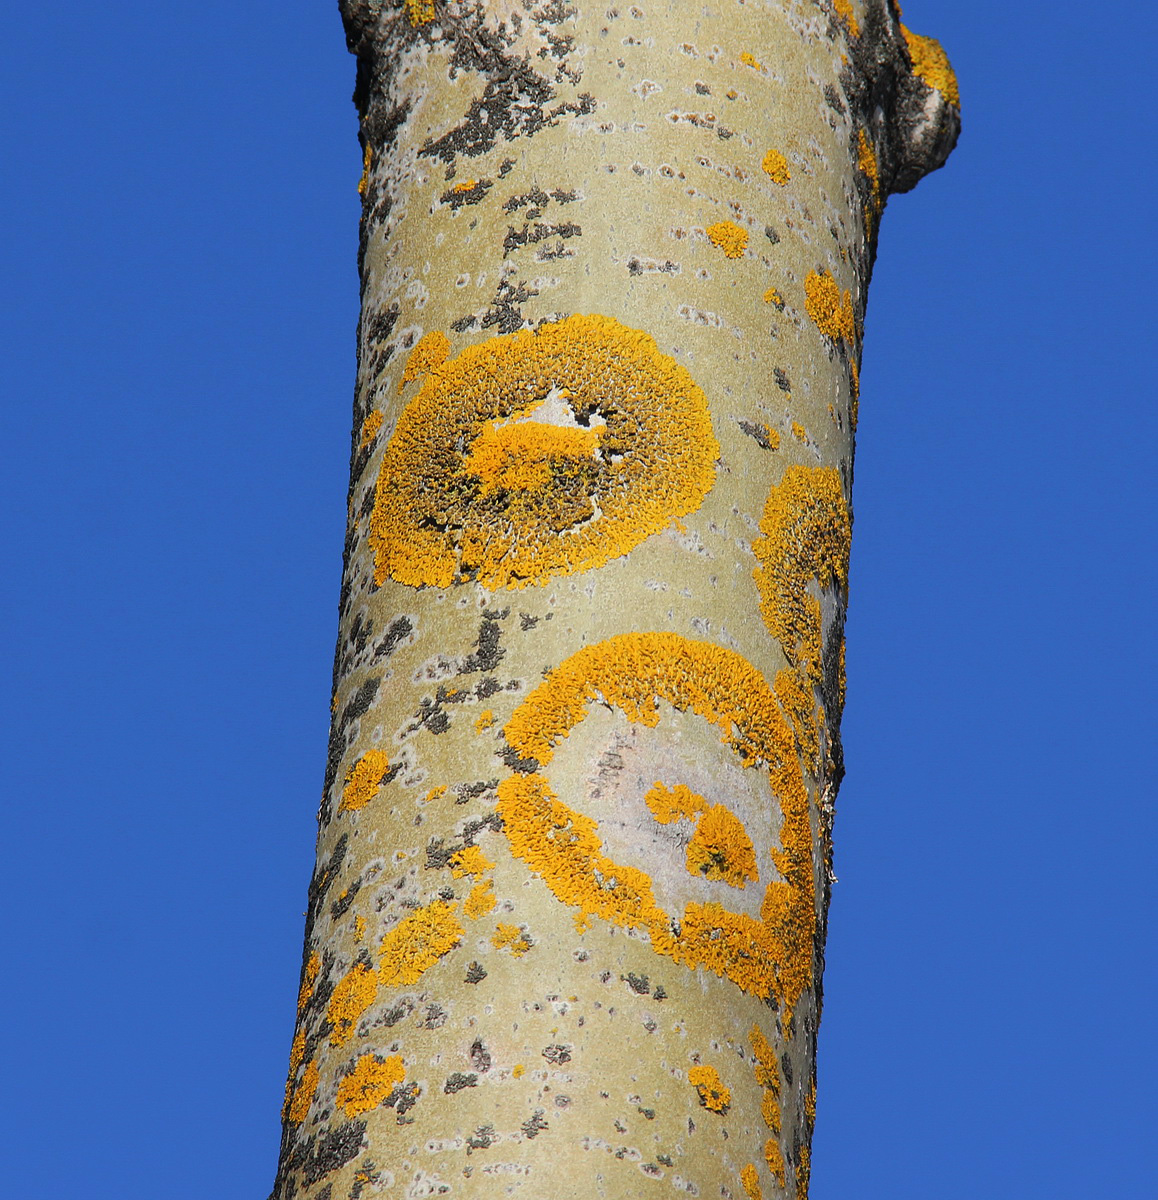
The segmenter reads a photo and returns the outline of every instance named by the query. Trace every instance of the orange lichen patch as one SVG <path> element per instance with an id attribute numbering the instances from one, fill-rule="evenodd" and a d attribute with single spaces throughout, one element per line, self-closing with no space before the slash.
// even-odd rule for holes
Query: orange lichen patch
<path id="1" fill-rule="evenodd" d="M 521 1063 L 515 1065 L 512 1070 L 512 1076 L 515 1078 L 521 1078 L 525 1073 L 525 1066 Z"/>
<path id="2" fill-rule="evenodd" d="M 533 943 L 527 934 L 518 927 L 510 924 L 500 922 L 491 938 L 492 945 L 497 949 L 507 949 L 516 957 L 522 957 L 532 948 Z"/>
<path id="3" fill-rule="evenodd" d="M 352 1118 L 368 1112 L 377 1107 L 390 1096 L 396 1084 L 405 1081 L 405 1070 L 402 1058 L 396 1055 L 383 1058 L 370 1052 L 358 1058 L 351 1073 L 344 1076 L 339 1082 L 335 1098 L 336 1105 L 343 1108 L 347 1117 Z"/>
<path id="4" fill-rule="evenodd" d="M 794 437 L 803 444 L 807 442 L 807 433 L 803 425 L 797 422 L 793 421 L 790 427 Z"/>
<path id="5" fill-rule="evenodd" d="M 472 191 L 478 184 L 478 180 L 473 179 L 469 179 L 456 184 L 452 189 L 453 193 L 461 194 Z"/>
<path id="6" fill-rule="evenodd" d="M 763 301 L 776 307 L 779 311 L 783 311 L 785 306 L 785 302 L 780 292 L 774 287 L 770 287 L 763 293 Z"/>
<path id="7" fill-rule="evenodd" d="M 356 941 L 361 941 L 364 935 L 366 928 L 366 919 L 360 915 L 356 915 L 354 922 L 354 932 Z"/>
<path id="8" fill-rule="evenodd" d="M 662 824 L 668 824 L 682 818 L 693 819 L 708 808 L 708 802 L 704 797 L 694 793 L 686 784 L 677 784 L 674 789 L 669 789 L 658 780 L 645 795 L 644 800 L 656 821 Z"/>
<path id="9" fill-rule="evenodd" d="M 815 930 L 812 839 L 807 797 L 792 735 L 763 676 L 734 650 L 668 633 L 624 634 L 582 649 L 559 665 L 520 705 L 503 729 L 508 743 L 522 757 L 549 765 L 558 743 L 586 714 L 588 704 L 595 700 L 620 709 L 630 721 L 653 727 L 660 723 L 660 699 L 682 711 L 691 710 L 721 729 L 722 738 L 747 766 L 766 765 L 783 814 L 780 848 L 770 853 L 781 878 L 766 885 L 760 921 L 713 904 L 688 903 L 679 923 L 657 906 L 650 877 L 642 870 L 616 863 L 603 854 L 596 821 L 559 801 L 543 774 L 513 775 L 498 785 L 498 807 L 513 854 L 541 876 L 557 899 L 580 910 L 576 925 L 583 929 L 594 917 L 647 932 L 654 951 L 692 968 L 703 966 L 756 996 L 776 995 L 786 1014 L 812 980 L 812 946 Z"/>
<path id="10" fill-rule="evenodd" d="M 430 790 L 422 799 L 422 803 L 428 803 L 440 798 L 448 791 L 447 785 L 441 785 Z"/>
<path id="11" fill-rule="evenodd" d="M 426 375 L 444 363 L 449 356 L 451 347 L 448 337 L 440 330 L 431 330 L 424 334 L 415 345 L 409 354 L 398 388 L 400 392 L 413 380 Z"/>
<path id="12" fill-rule="evenodd" d="M 902 24 L 901 29 L 907 45 L 915 74 L 930 87 L 941 93 L 948 102 L 959 108 L 960 98 L 958 82 L 947 55 L 940 43 L 935 39 L 914 34 Z"/>
<path id="13" fill-rule="evenodd" d="M 291 1045 L 288 1070 L 281 1115 L 284 1120 L 289 1110 L 293 1096 L 298 1071 L 305 1057 L 306 1028 L 302 1027 L 296 1032 Z"/>
<path id="14" fill-rule="evenodd" d="M 327 1018 L 333 1026 L 330 1039 L 332 1045 L 341 1046 L 348 1041 L 362 1016 L 374 1003 L 379 983 L 378 971 L 364 963 L 359 962 L 338 982 L 327 1006 Z"/>
<path id="15" fill-rule="evenodd" d="M 474 723 L 474 728 L 476 733 L 481 734 L 494 725 L 496 720 L 493 710 L 488 709 L 481 713 Z"/>
<path id="16" fill-rule="evenodd" d="M 779 671 L 775 677 L 773 688 L 782 709 L 789 718 L 796 736 L 798 746 L 806 764 L 815 773 L 818 766 L 819 754 L 819 729 L 816 713 L 813 681 L 805 670 L 797 668 L 787 668 Z"/>
<path id="17" fill-rule="evenodd" d="M 761 600 L 761 613 L 768 629 L 779 642 L 790 663 L 804 671 L 815 686 L 823 679 L 821 610 L 819 598 L 810 589 L 814 580 L 821 587 L 847 591 L 851 524 L 839 473 L 835 468 L 792 466 L 770 491 L 759 527 L 764 536 L 753 543 L 753 551 L 761 565 L 754 574 Z"/>
<path id="18" fill-rule="evenodd" d="M 700 817 L 694 834 L 688 845 L 686 862 L 688 873 L 713 881 L 722 881 L 735 888 L 744 888 L 747 881 L 757 882 L 759 878 L 754 847 L 742 822 L 723 805 L 715 804 Z"/>
<path id="19" fill-rule="evenodd" d="M 309 957 L 303 971 L 297 1006 L 299 1016 L 308 1002 L 319 973 L 321 964 L 321 959 L 318 953 L 312 952 Z"/>
<path id="20" fill-rule="evenodd" d="M 774 1093 L 766 1090 L 762 1093 L 761 1114 L 766 1125 L 776 1134 L 781 1133 L 781 1111 L 779 1101 Z"/>
<path id="21" fill-rule="evenodd" d="M 767 1165 L 780 1185 L 784 1187 L 787 1183 L 787 1170 L 785 1160 L 779 1144 L 775 1139 L 770 1138 L 765 1142 L 764 1154 Z"/>
<path id="22" fill-rule="evenodd" d="M 748 1035 L 757 1061 L 756 1072 L 756 1080 L 761 1087 L 773 1091 L 778 1097 L 781 1087 L 779 1065 L 774 1049 L 759 1027 L 753 1026 Z"/>
<path id="23" fill-rule="evenodd" d="M 525 497 L 532 505 L 551 489 L 556 476 L 569 473 L 578 477 L 584 473 L 585 464 L 596 465 L 602 426 L 592 430 L 564 427 L 537 421 L 488 423 L 474 442 L 463 463 L 466 473 L 477 477 L 481 484 L 480 496 L 487 498 L 497 492 L 508 496 L 516 513 L 519 507 L 518 500 Z"/>
<path id="24" fill-rule="evenodd" d="M 860 33 L 860 27 L 851 0 L 834 0 L 834 4 L 837 15 L 846 26 L 851 36 L 858 37 Z"/>
<path id="25" fill-rule="evenodd" d="M 697 1091 L 700 1104 L 713 1112 L 724 1114 L 731 1105 L 731 1092 L 722 1082 L 715 1068 L 707 1065 L 692 1066 L 688 1073 L 688 1080 Z"/>
<path id="26" fill-rule="evenodd" d="M 676 518 L 697 510 L 714 482 L 718 451 L 704 394 L 684 368 L 659 351 L 653 338 L 605 316 L 578 315 L 528 331 L 490 338 L 434 368 L 402 414 L 382 460 L 370 526 L 376 580 L 443 587 L 473 579 L 490 589 L 541 584 L 552 576 L 584 571 L 618 558 Z M 548 420 L 524 419 L 541 406 Z"/>
<path id="27" fill-rule="evenodd" d="M 372 147 L 368 140 L 364 149 L 363 166 L 363 170 L 358 186 L 358 191 L 359 195 L 365 195 L 369 182 L 372 163 Z"/>
<path id="28" fill-rule="evenodd" d="M 816 1082 L 814 1078 L 811 1082 L 805 1097 L 805 1115 L 810 1133 L 815 1124 L 816 1116 Z"/>
<path id="29" fill-rule="evenodd" d="M 798 1160 L 795 1172 L 796 1182 L 796 1200 L 807 1200 L 810 1181 L 810 1147 L 806 1144 L 800 1147 Z"/>
<path id="30" fill-rule="evenodd" d="M 749 238 L 748 231 L 730 220 L 725 220 L 708 225 L 705 231 L 712 244 L 723 251 L 726 257 L 736 259 L 743 257 Z"/>
<path id="31" fill-rule="evenodd" d="M 878 162 L 875 151 L 864 129 L 859 129 L 858 134 L 858 167 L 868 177 L 870 184 L 874 201 L 879 202 L 880 190 L 880 176 Z"/>
<path id="32" fill-rule="evenodd" d="M 373 749 L 366 752 L 351 768 L 346 777 L 338 812 L 357 811 L 369 804 L 376 796 L 384 778 L 390 769 L 390 764 L 385 752 Z"/>
<path id="33" fill-rule="evenodd" d="M 850 345 L 854 344 L 856 336 L 855 320 L 850 291 L 846 290 L 842 297 L 838 284 L 827 271 L 819 273 L 810 270 L 805 279 L 806 312 L 822 333 L 835 341 L 844 338 Z"/>
<path id="34" fill-rule="evenodd" d="M 763 65 L 749 52 L 743 52 L 740 56 L 741 63 L 756 70 L 764 70 Z"/>
<path id="35" fill-rule="evenodd" d="M 374 440 L 381 428 L 384 420 L 383 415 L 380 411 L 375 410 L 370 412 L 364 420 L 361 429 L 359 445 L 362 450 L 366 449 Z"/>
<path id="36" fill-rule="evenodd" d="M 287 1108 L 286 1117 L 290 1123 L 300 1124 L 305 1118 L 316 1093 L 319 1079 L 319 1066 L 317 1060 L 313 1059 L 307 1065 L 300 1080 L 294 1089 L 291 1100 Z"/>
<path id="37" fill-rule="evenodd" d="M 777 185 L 784 186 L 792 179 L 787 157 L 780 151 L 771 147 L 766 153 L 761 164 L 763 170 Z"/>
<path id="38" fill-rule="evenodd" d="M 456 852 L 450 860 L 452 874 L 453 878 L 460 878 L 466 875 L 479 876 L 496 865 L 487 859 L 479 846 L 475 845 L 469 845 Z"/>
<path id="39" fill-rule="evenodd" d="M 748 1200 L 763 1200 L 763 1193 L 759 1181 L 757 1168 L 752 1164 L 747 1164 L 741 1171 L 740 1177 L 741 1183 Z"/>
<path id="40" fill-rule="evenodd" d="M 455 905 L 448 901 L 438 900 L 409 914 L 383 939 L 380 948 L 379 980 L 382 986 L 408 986 L 414 983 L 443 956 L 459 944 L 466 932 L 455 915 Z"/>
<path id="41" fill-rule="evenodd" d="M 463 904 L 463 912 L 469 919 L 477 919 L 485 915 L 494 909 L 497 903 L 497 898 L 493 890 L 493 884 L 491 880 L 485 880 L 475 884 Z"/>
<path id="42" fill-rule="evenodd" d="M 434 19 L 435 15 L 435 5 L 434 0 L 404 0 L 405 8 L 412 26 L 417 27 Z"/>

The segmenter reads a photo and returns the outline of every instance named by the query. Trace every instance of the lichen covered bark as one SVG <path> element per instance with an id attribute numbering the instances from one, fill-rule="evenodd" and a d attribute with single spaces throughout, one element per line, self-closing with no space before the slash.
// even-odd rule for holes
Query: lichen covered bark
<path id="1" fill-rule="evenodd" d="M 891 2 L 727 0 L 716 5 L 345 0 L 363 142 L 362 311 L 347 538 L 329 748 L 275 1197 L 629 1197 L 651 1194 L 796 1197 L 807 1195 L 833 804 L 839 778 L 853 445 L 865 294 L 884 200 L 942 163 L 957 136 L 957 88 L 941 48 L 904 30 Z"/>

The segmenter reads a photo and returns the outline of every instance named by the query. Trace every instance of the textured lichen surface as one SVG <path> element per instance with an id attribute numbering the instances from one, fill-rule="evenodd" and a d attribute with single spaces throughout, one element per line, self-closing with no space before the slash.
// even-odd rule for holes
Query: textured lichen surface
<path id="1" fill-rule="evenodd" d="M 830 881 L 832 803 L 838 783 L 852 463 L 865 295 L 881 213 L 890 188 L 911 186 L 952 140 L 955 98 L 943 53 L 900 29 L 894 5 L 853 0 L 735 0 L 690 14 L 679 6 L 345 0 L 347 31 L 360 63 L 363 306 L 333 716 L 285 1101 L 277 1200 L 431 1196 L 620 1199 L 653 1193 L 732 1197 L 805 1197 L 809 1173 L 821 956 Z"/>

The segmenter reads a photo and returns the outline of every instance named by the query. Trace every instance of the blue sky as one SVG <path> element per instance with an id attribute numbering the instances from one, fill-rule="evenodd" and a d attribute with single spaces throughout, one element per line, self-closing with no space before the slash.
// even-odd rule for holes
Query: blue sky
<path id="1" fill-rule="evenodd" d="M 189 1200 L 265 1197 L 272 1180 L 325 738 L 343 528 L 357 297 L 358 154 L 350 59 L 330 0 L 79 1 L 70 5 L 9 5 L 0 79 L 0 284 L 3 696 L 0 700 L 8 920 L 0 1019 L 8 1033 L 0 1114 L 4 1191 L 11 1196 Z M 888 206 L 868 313 L 856 479 L 845 749 L 821 1050 L 812 1200 L 1130 1200 L 1155 1196 L 1155 807 L 1154 194 L 1152 8 L 1135 4 L 906 0 L 906 21 L 943 41 L 960 75 L 966 132 L 949 166 Z"/>

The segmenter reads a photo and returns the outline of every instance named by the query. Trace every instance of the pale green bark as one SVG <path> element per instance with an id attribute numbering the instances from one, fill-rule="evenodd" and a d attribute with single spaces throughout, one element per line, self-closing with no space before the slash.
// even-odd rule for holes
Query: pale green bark
<path id="1" fill-rule="evenodd" d="M 335 672 L 335 718 L 306 941 L 306 974 L 276 1197 L 412 1196 L 618 1198 L 675 1192 L 737 1198 L 748 1195 L 804 1196 L 807 1184 L 832 804 L 841 771 L 838 738 L 844 586 L 786 560 L 767 569 L 806 576 L 822 611 L 823 660 L 809 694 L 819 752 L 801 751 L 812 906 L 806 987 L 784 999 L 792 964 L 776 964 L 781 983 L 760 990 L 660 951 L 653 931 L 595 916 L 581 932 L 563 885 L 529 866 L 496 813 L 504 780 L 525 779 L 530 765 L 506 724 L 550 672 L 589 646 L 611 659 L 617 635 L 663 633 L 726 650 L 772 684 L 796 663 L 762 611 L 754 547 L 770 492 L 791 466 L 834 469 L 846 504 L 851 486 L 859 333 L 880 202 L 942 163 L 956 137 L 957 109 L 914 73 L 893 5 L 760 0 L 627 5 L 389 4 L 344 3 L 368 155 L 362 249 L 363 298 L 348 539 Z M 685 370 L 704 395 L 720 453 L 702 501 L 605 563 L 512 588 L 466 579 L 426 588 L 376 573 L 370 525 L 376 480 L 401 414 L 423 388 L 424 371 L 398 390 L 409 352 L 423 334 L 445 333 L 451 354 L 577 314 L 597 314 L 655 338 L 655 354 Z M 594 820 L 607 858 L 648 873 L 658 907 L 674 919 L 710 902 L 759 922 L 766 884 L 786 877 L 771 855 L 786 842 L 777 774 L 739 757 L 708 714 L 659 702 L 657 727 L 634 720 L 601 691 L 539 771 L 568 808 Z M 695 822 L 659 823 L 643 798 L 656 781 L 687 787 L 739 817 L 753 846 L 760 879 L 740 887 L 688 871 L 686 847 Z M 441 913 L 459 931 L 415 979 L 389 974 L 401 943 L 390 934 L 415 914 Z M 382 972 L 371 1003 L 337 1031 L 334 989 L 370 968 Z M 350 1102 L 349 1074 L 360 1059 L 366 1072 L 405 1074 L 380 1103 Z M 773 1047 L 781 1131 L 769 1128 L 769 1082 L 752 1043 L 756 1027 Z M 358 760 L 385 768 L 342 809 L 343 787 Z M 540 424 L 585 429 L 558 394 L 560 376 Z M 728 1107 L 695 1086 L 694 1067 L 711 1066 L 730 1093 Z M 450 853 L 472 844 L 491 866 L 456 876 Z M 471 917 L 464 903 L 489 878 L 497 907 Z M 819 280 L 840 302 L 830 320 L 807 297 Z M 519 929 L 519 940 L 496 946 L 499 923 Z"/>

